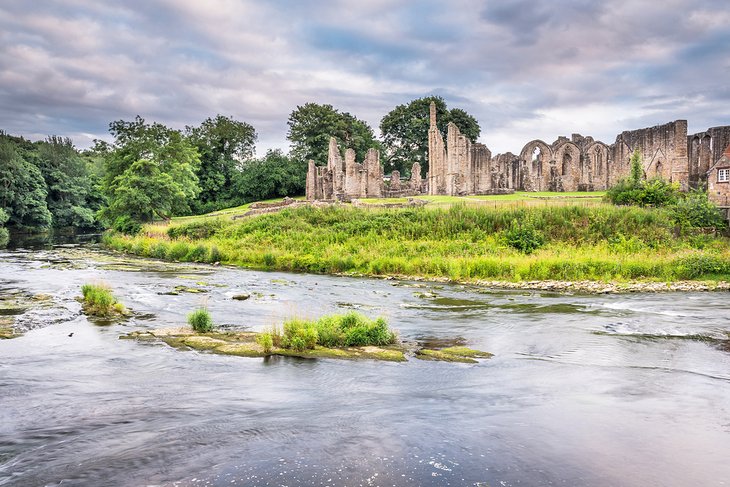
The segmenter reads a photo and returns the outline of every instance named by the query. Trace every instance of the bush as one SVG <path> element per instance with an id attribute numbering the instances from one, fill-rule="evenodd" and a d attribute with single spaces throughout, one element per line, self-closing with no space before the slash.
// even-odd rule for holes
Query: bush
<path id="1" fill-rule="evenodd" d="M 635 182 L 630 179 L 623 179 L 607 191 L 605 198 L 613 204 L 622 205 L 655 206 L 653 207 L 669 206 L 674 204 L 678 201 L 680 194 L 679 185 L 676 183 L 669 183 L 660 178 L 654 178 L 650 180 Z"/>
<path id="2" fill-rule="evenodd" d="M 530 254 L 542 246 L 545 242 L 544 235 L 529 223 L 523 224 L 519 224 L 513 220 L 511 227 L 504 232 L 504 237 L 508 245 L 526 254 Z"/>
<path id="3" fill-rule="evenodd" d="M 137 221 L 127 215 L 123 215 L 115 219 L 112 225 L 112 229 L 121 233 L 129 235 L 136 235 L 140 233 L 142 229 L 142 225 Z"/>
<path id="4" fill-rule="evenodd" d="M 206 239 L 211 237 L 217 233 L 224 225 L 223 221 L 219 219 L 208 219 L 177 226 L 172 226 L 168 228 L 167 233 L 170 238 L 175 238 L 186 237 L 192 239 Z"/>
<path id="5" fill-rule="evenodd" d="M 697 228 L 711 228 L 718 230 L 726 228 L 727 224 L 717 206 L 708 199 L 708 194 L 704 191 L 693 191 L 684 198 L 678 201 L 672 210 L 672 216 L 677 225 L 682 229 Z"/>
<path id="6" fill-rule="evenodd" d="M 203 308 L 199 308 L 190 313 L 187 317 L 188 324 L 192 327 L 194 331 L 201 333 L 209 332 L 213 330 L 213 324 L 211 316 L 207 309 Z"/>

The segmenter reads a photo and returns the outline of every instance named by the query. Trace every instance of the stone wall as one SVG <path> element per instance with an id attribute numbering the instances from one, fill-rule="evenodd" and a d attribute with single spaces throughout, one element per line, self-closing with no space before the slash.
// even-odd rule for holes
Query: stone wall
<path id="1" fill-rule="evenodd" d="M 644 173 L 647 178 L 658 177 L 671 182 L 678 182 L 683 189 L 689 188 L 689 171 L 687 141 L 687 120 L 678 120 L 669 123 L 648 128 L 630 131 L 625 131 L 618 135 L 612 147 L 612 163 L 613 173 L 609 183 L 613 184 L 630 173 L 630 158 L 635 149 L 640 150 Z"/>
<path id="2" fill-rule="evenodd" d="M 724 149 L 730 145 L 730 126 L 712 127 L 706 131 L 689 136 L 687 142 L 688 147 L 689 173 L 690 186 L 695 187 L 699 186 L 705 180 L 705 176 L 712 165 L 722 157 Z"/>

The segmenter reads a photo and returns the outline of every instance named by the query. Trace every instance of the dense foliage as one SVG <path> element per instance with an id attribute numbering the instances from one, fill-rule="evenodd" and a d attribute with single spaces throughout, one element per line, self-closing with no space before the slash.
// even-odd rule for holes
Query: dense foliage
<path id="1" fill-rule="evenodd" d="M 200 161 L 198 151 L 181 132 L 157 123 L 149 124 L 137 116 L 134 121 L 128 122 L 120 120 L 110 124 L 110 131 L 115 139 L 113 145 L 103 148 L 106 172 L 102 183 L 109 204 L 98 213 L 105 224 L 121 231 L 131 222 L 148 222 L 156 218 L 167 219 L 174 215 L 189 211 L 189 205 L 200 191 L 196 174 Z"/>
<path id="2" fill-rule="evenodd" d="M 257 133 L 253 126 L 245 122 L 235 120 L 218 114 L 215 118 L 209 118 L 202 122 L 199 127 L 186 127 L 186 132 L 193 145 L 197 148 L 200 158 L 200 164 L 196 172 L 199 181 L 200 191 L 198 198 L 192 202 L 193 213 L 208 212 L 223 208 L 238 200 L 239 194 L 234 187 L 233 183 L 235 178 L 241 175 L 244 162 L 251 159 L 254 155 Z"/>
<path id="3" fill-rule="evenodd" d="M 78 152 L 69 139 L 50 137 L 43 141 L 34 142 L 0 133 L 0 208 L 4 208 L 8 215 L 8 225 L 24 231 L 35 230 L 46 230 L 52 227 L 74 227 L 87 229 L 96 226 L 94 215 L 103 203 L 103 198 L 98 187 L 98 179 L 95 161 Z"/>
<path id="4" fill-rule="evenodd" d="M 302 106 L 298 106 L 290 115 L 287 122 L 289 127 L 287 137 L 291 144 L 291 157 L 305 163 L 312 159 L 319 165 L 325 165 L 327 161 L 330 137 L 336 137 L 340 150 L 351 148 L 355 151 L 358 162 L 363 160 L 368 149 L 380 147 L 375 137 L 372 128 L 365 122 L 346 112 L 341 112 L 327 104 L 306 103 Z"/>
<path id="5" fill-rule="evenodd" d="M 9 232 L 4 226 L 10 217 L 4 209 L 0 208 L 0 247 L 3 247 L 7 245 L 9 238 Z"/>
<path id="6" fill-rule="evenodd" d="M 437 126 L 445 139 L 449 121 L 453 122 L 465 136 L 473 142 L 477 139 L 480 133 L 480 128 L 476 119 L 463 110 L 457 108 L 449 110 L 443 99 L 437 96 L 431 96 L 414 100 L 406 104 L 397 106 L 381 120 L 380 129 L 383 138 L 384 156 L 384 161 L 387 171 L 399 170 L 402 175 L 409 176 L 412 164 L 419 161 L 424 176 L 428 169 L 428 132 L 430 125 L 430 103 L 434 102 L 436 107 L 437 121 Z"/>
<path id="7" fill-rule="evenodd" d="M 296 196 L 304 193 L 305 188 L 307 165 L 303 160 L 288 157 L 279 150 L 271 150 L 261 159 L 250 159 L 242 164 L 242 171 L 236 175 L 233 184 L 234 191 L 239 197 L 239 201 L 243 203 L 287 196 Z"/>

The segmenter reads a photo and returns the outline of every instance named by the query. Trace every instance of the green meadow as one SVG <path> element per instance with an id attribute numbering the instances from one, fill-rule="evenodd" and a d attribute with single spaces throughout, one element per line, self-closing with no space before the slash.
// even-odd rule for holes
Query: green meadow
<path id="1" fill-rule="evenodd" d="M 730 240 L 726 237 L 693 229 L 680 229 L 668 209 L 613 206 L 600 201 L 602 194 L 579 194 L 531 193 L 529 197 L 520 194 L 485 197 L 422 197 L 435 199 L 424 207 L 386 208 L 375 205 L 290 208 L 279 212 L 234 220 L 232 216 L 245 212 L 243 207 L 205 216 L 174 219 L 168 224 L 147 225 L 141 234 L 132 237 L 114 233 L 106 234 L 104 241 L 111 248 L 143 256 L 179 261 L 221 263 L 261 269 L 377 276 L 417 276 L 427 278 L 447 278 L 460 281 L 493 280 L 516 281 L 534 280 L 657 281 L 696 280 L 730 280 Z"/>

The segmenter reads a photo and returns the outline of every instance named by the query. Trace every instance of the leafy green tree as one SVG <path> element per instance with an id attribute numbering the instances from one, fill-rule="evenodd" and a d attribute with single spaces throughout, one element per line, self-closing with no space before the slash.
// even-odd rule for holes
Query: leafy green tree
<path id="1" fill-rule="evenodd" d="M 237 194 L 242 198 L 242 202 L 258 201 L 278 197 L 299 195 L 304 194 L 307 166 L 303 161 L 288 157 L 279 150 L 269 150 L 263 159 L 252 159 L 246 162 L 242 172 L 236 177 L 234 185 Z"/>
<path id="2" fill-rule="evenodd" d="M 7 221 L 8 221 L 9 217 L 8 213 L 4 209 L 0 208 L 0 247 L 5 247 L 9 240 L 9 234 L 8 230 L 4 226 Z"/>
<path id="3" fill-rule="evenodd" d="M 85 160 L 75 149 L 71 139 L 52 136 L 37 144 L 37 164 L 42 173 L 48 189 L 47 206 L 53 217 L 53 227 L 67 227 L 90 228 L 95 225 L 95 214 L 100 207 L 103 200 L 98 187 L 98 178 L 90 172 Z"/>
<path id="4" fill-rule="evenodd" d="M 110 123 L 110 130 L 116 141 L 108 148 L 98 147 L 99 151 L 106 150 L 103 188 L 109 204 L 99 212 L 100 218 L 109 225 L 119 228 L 126 227 L 130 220 L 137 222 L 147 222 L 155 218 L 167 219 L 174 215 L 189 211 L 189 204 L 199 193 L 198 179 L 195 173 L 199 166 L 199 154 L 190 141 L 179 131 L 171 129 L 159 123 L 147 124 L 140 116 L 131 122 L 119 121 Z"/>
<path id="5" fill-rule="evenodd" d="M 218 114 L 215 118 L 208 118 L 198 127 L 186 127 L 186 133 L 200 154 L 200 166 L 196 174 L 198 178 L 201 190 L 195 209 L 207 209 L 224 204 L 232 198 L 232 182 L 236 174 L 240 172 L 243 162 L 254 156 L 257 133 L 253 126 L 245 122 L 235 120 Z"/>
<path id="6" fill-rule="evenodd" d="M 26 160 L 21 153 L 22 148 L 18 148 L 11 138 L 0 134 L 0 207 L 5 209 L 9 215 L 8 224 L 24 229 L 47 229 L 51 226 L 52 218 L 46 204 L 47 188 L 41 171 L 34 165 Z"/>
<path id="7" fill-rule="evenodd" d="M 476 119 L 465 111 L 457 108 L 449 110 L 444 100 L 438 96 L 430 96 L 411 101 L 407 104 L 397 106 L 381 120 L 380 127 L 385 153 L 385 165 L 387 169 L 400 171 L 402 175 L 409 175 L 413 162 L 420 162 L 424 175 L 428 168 L 428 133 L 430 125 L 430 105 L 433 101 L 436 107 L 437 127 L 445 138 L 446 136 L 448 123 L 452 122 L 474 143 L 480 134 L 480 128 Z"/>
<path id="8" fill-rule="evenodd" d="M 378 148 L 379 144 L 375 138 L 372 128 L 365 122 L 346 112 L 342 113 L 327 104 L 323 105 L 308 103 L 302 106 L 298 106 L 290 115 L 287 123 L 289 127 L 287 138 L 291 143 L 291 156 L 302 161 L 314 160 L 319 165 L 325 164 L 327 160 L 330 137 L 335 137 L 341 150 L 349 148 L 355 149 L 357 160 L 363 161 L 367 150 L 371 148 Z"/>

